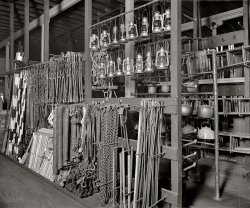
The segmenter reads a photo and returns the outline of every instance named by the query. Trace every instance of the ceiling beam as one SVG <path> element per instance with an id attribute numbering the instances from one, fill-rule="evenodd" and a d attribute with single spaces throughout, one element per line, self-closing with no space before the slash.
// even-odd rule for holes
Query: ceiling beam
<path id="1" fill-rule="evenodd" d="M 202 18 L 201 21 L 202 26 L 208 26 L 210 29 L 212 22 L 218 23 L 222 23 L 227 20 L 238 18 L 243 16 L 243 7 L 242 7 L 228 11 L 217 14 Z M 190 22 L 182 24 L 182 32 L 185 31 L 193 29 L 193 22 Z"/>
<path id="2" fill-rule="evenodd" d="M 71 7 L 77 3 L 81 1 L 82 0 L 63 0 L 63 1 L 55 6 L 49 10 L 49 17 L 50 19 L 54 17 L 60 13 L 66 10 Z M 36 19 L 29 23 L 29 31 L 30 31 L 43 24 L 44 15 L 41 15 L 40 17 Z M 20 38 L 20 37 L 24 35 L 24 28 L 21 29 L 14 33 L 14 39 Z M 0 48 L 4 47 L 10 39 L 9 37 L 4 40 L 0 42 Z"/>

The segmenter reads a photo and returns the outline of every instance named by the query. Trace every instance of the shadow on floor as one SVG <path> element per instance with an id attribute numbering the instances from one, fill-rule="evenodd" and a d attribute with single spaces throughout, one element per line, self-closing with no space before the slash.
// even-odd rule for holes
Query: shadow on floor
<path id="1" fill-rule="evenodd" d="M 200 176 L 200 180 L 198 180 L 192 181 L 188 176 L 188 178 L 185 182 L 184 188 L 183 191 L 183 208 L 186 207 L 190 207 L 193 203 L 199 196 L 202 190 L 205 183 L 206 178 L 207 174 L 211 169 L 211 167 L 206 165 L 199 165 Z"/>
<path id="2" fill-rule="evenodd" d="M 231 167 L 232 166 L 228 166 L 226 170 L 225 171 L 225 177 L 223 181 L 221 182 L 220 189 L 220 196 L 222 196 L 224 192 L 226 186 L 230 177 L 231 177 L 232 172 L 230 171 Z"/>

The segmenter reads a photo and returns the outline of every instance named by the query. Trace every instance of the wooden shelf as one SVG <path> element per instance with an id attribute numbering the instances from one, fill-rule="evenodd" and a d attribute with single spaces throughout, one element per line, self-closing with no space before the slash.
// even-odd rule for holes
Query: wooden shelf
<path id="1" fill-rule="evenodd" d="M 242 62 L 234 64 L 227 66 L 217 68 L 217 73 L 219 73 L 219 72 L 228 70 L 236 68 L 245 67 L 250 67 L 250 66 L 246 65 L 250 63 L 250 61 L 245 61 L 247 62 Z M 183 79 L 190 79 L 190 78 L 202 76 L 211 74 L 212 76 L 213 72 L 211 71 L 207 71 L 198 73 L 186 74 L 182 74 L 182 76 L 186 77 Z"/>
<path id="2" fill-rule="evenodd" d="M 226 113 L 222 112 L 218 112 L 219 115 L 233 115 L 246 116 L 250 115 L 250 112 L 241 112 L 243 113 L 237 112 L 228 112 Z"/>
<path id="3" fill-rule="evenodd" d="M 217 83 L 220 84 L 225 84 L 229 83 L 227 84 L 236 83 L 243 83 L 245 82 L 245 78 L 244 77 L 240 77 L 238 78 L 223 78 L 217 79 Z M 200 85 L 209 84 L 213 84 L 213 80 L 211 79 L 200 79 L 202 80 L 198 80 L 198 84 Z"/>
<path id="4" fill-rule="evenodd" d="M 232 150 L 228 149 L 228 147 L 223 147 L 219 148 L 219 151 L 221 151 L 233 153 L 249 154 L 250 154 L 250 148 L 249 151 L 237 150 L 233 149 L 235 150 Z M 207 146 L 197 145 L 193 145 L 191 146 L 203 149 L 214 150 L 214 148 Z"/>
<path id="5" fill-rule="evenodd" d="M 242 138 L 246 138 L 250 139 L 250 134 L 244 133 L 236 133 L 232 132 L 220 131 L 219 134 L 221 136 L 230 136 Z"/>

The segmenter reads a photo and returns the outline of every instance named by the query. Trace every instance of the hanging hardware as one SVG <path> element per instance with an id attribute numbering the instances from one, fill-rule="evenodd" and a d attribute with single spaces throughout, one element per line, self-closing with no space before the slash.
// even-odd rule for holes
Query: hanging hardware
<path id="1" fill-rule="evenodd" d="M 92 51 L 98 51 L 99 49 L 99 38 L 97 34 L 92 31 L 92 35 L 90 37 L 90 41 L 89 46 Z"/>
<path id="2" fill-rule="evenodd" d="M 118 27 L 116 26 L 113 27 L 112 40 L 112 45 L 116 46 L 119 45 L 118 36 Z"/>
<path id="3" fill-rule="evenodd" d="M 100 45 L 102 49 L 107 49 L 110 45 L 110 34 L 106 31 L 108 30 L 103 30 L 103 33 L 102 31 L 101 36 Z"/>
<path id="4" fill-rule="evenodd" d="M 104 60 L 102 60 L 100 64 L 99 71 L 100 75 L 98 76 L 102 79 L 106 78 L 106 66 Z"/>
<path id="5" fill-rule="evenodd" d="M 111 78 L 115 77 L 115 62 L 112 60 L 110 60 L 108 66 L 107 70 L 108 72 L 108 77 Z"/>
<path id="6" fill-rule="evenodd" d="M 153 63 L 151 51 L 147 51 L 146 55 L 145 68 L 145 72 L 150 73 L 154 72 Z"/>
<path id="7" fill-rule="evenodd" d="M 125 24 L 121 24 L 120 27 L 121 36 L 120 37 L 120 42 L 123 43 L 127 43 L 126 33 L 126 29 Z"/>
<path id="8" fill-rule="evenodd" d="M 147 17 L 143 17 L 142 20 L 141 32 L 140 36 L 144 38 L 148 37 L 148 27 L 149 29 L 148 18 Z"/>
<path id="9" fill-rule="evenodd" d="M 141 53 L 138 53 L 136 58 L 135 73 L 143 73 L 143 58 Z"/>
<path id="10" fill-rule="evenodd" d="M 166 12 L 162 14 L 163 24 L 163 30 L 166 31 L 171 31 L 171 11 L 168 7 L 165 11 Z"/>
<path id="11" fill-rule="evenodd" d="M 162 46 L 157 52 L 156 56 L 155 65 L 157 68 L 158 69 L 167 69 L 167 68 L 169 65 L 169 59 L 168 52 L 169 51 L 165 50 Z"/>
<path id="12" fill-rule="evenodd" d="M 162 31 L 163 20 L 162 16 L 159 11 L 155 11 L 154 14 L 152 21 L 152 32 L 155 33 L 161 33 Z"/>
<path id="13" fill-rule="evenodd" d="M 122 68 L 122 61 L 121 57 L 118 57 L 117 60 L 117 67 L 116 76 L 123 76 L 124 74 Z"/>
<path id="14" fill-rule="evenodd" d="M 130 40 L 134 40 L 137 36 L 138 38 L 138 32 L 137 25 L 132 21 L 130 21 L 128 27 L 128 39 Z"/>
<path id="15" fill-rule="evenodd" d="M 128 57 L 127 58 L 123 60 L 123 71 L 126 76 L 132 76 L 134 73 L 134 67 L 133 60 Z"/>

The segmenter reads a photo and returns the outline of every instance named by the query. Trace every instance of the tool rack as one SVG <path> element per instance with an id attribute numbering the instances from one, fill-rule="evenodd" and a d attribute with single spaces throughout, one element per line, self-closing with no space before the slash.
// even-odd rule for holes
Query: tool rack
<path id="1" fill-rule="evenodd" d="M 181 71 L 180 73 L 181 62 L 181 1 L 172 0 L 170 1 L 172 14 L 171 15 L 171 44 L 176 46 L 171 48 L 171 73 L 172 87 L 171 94 L 170 98 L 153 98 L 156 99 L 163 100 L 165 106 L 165 112 L 171 115 L 171 124 L 172 128 L 171 135 L 171 146 L 163 146 L 163 152 L 164 152 L 163 156 L 171 161 L 171 190 L 162 189 L 161 194 L 164 200 L 168 203 L 172 205 L 172 207 L 182 207 L 182 148 L 181 135 L 179 129 L 181 129 L 181 116 L 180 112 L 181 102 L 181 95 L 180 90 L 181 86 L 179 81 L 181 78 Z M 125 77 L 125 98 L 117 99 L 107 99 L 106 102 L 117 103 L 121 103 L 131 105 L 140 105 L 141 98 L 134 98 L 135 86 L 134 81 L 129 78 L 131 77 Z M 126 0 L 125 3 L 125 23 L 127 24 L 133 17 L 134 1 Z M 102 101 L 104 98 L 91 98 L 92 92 L 88 80 L 87 84 L 85 81 L 85 93 L 86 97 L 85 101 Z M 134 42 L 129 42 L 125 44 L 125 56 L 129 56 L 133 57 L 134 49 Z M 89 54 L 89 48 L 86 48 L 87 59 L 86 60 L 86 66 L 90 66 L 90 61 L 91 62 Z M 91 80 L 90 67 L 88 67 L 89 71 L 85 73 L 85 79 Z M 89 37 L 86 43 L 86 47 L 90 46 L 89 45 Z M 136 145 L 136 141 L 130 141 L 135 147 Z M 158 2 L 154 1 L 150 3 Z M 91 27 L 90 23 L 88 26 Z M 85 17 L 86 19 L 89 17 Z"/>

